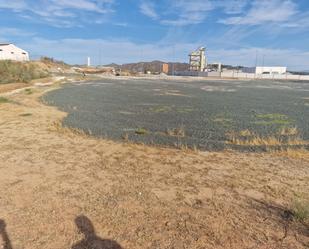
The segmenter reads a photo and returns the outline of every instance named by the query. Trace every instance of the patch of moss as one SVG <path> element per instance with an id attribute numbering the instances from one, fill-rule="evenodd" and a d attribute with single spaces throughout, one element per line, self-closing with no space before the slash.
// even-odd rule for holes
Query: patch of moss
<path id="1" fill-rule="evenodd" d="M 195 110 L 192 108 L 178 108 L 177 111 L 179 113 L 190 113 L 191 112 Z"/>
<path id="2" fill-rule="evenodd" d="M 152 108 L 151 107 L 151 112 L 160 113 L 164 113 L 169 112 L 173 109 L 169 106 L 160 106 Z"/>
<path id="3" fill-rule="evenodd" d="M 8 103 L 9 101 L 10 100 L 4 97 L 0 97 L 0 103 Z"/>
<path id="4" fill-rule="evenodd" d="M 308 220 L 309 218 L 309 203 L 307 202 L 296 200 L 298 201 L 294 201 L 293 206 L 293 214 L 294 216 L 297 220 L 302 222 Z"/>
<path id="5" fill-rule="evenodd" d="M 272 124 L 279 125 L 288 125 L 294 122 L 287 116 L 283 114 L 275 113 L 271 114 L 271 113 L 269 114 L 257 114 L 255 117 L 257 120 L 253 122 L 254 124 L 259 125 L 274 125 Z"/>
<path id="6" fill-rule="evenodd" d="M 146 129 L 142 128 L 139 128 L 135 130 L 135 134 L 139 135 L 143 135 L 148 134 L 148 131 Z"/>
<path id="7" fill-rule="evenodd" d="M 232 119 L 224 118 L 216 118 L 212 120 L 217 123 L 224 123 L 222 124 L 226 123 L 224 124 L 231 123 L 232 123 L 233 120 Z"/>
<path id="8" fill-rule="evenodd" d="M 27 88 L 26 90 L 25 88 L 25 93 L 29 95 L 33 93 L 33 90 L 31 88 Z"/>
<path id="9" fill-rule="evenodd" d="M 25 113 L 23 114 L 18 115 L 24 117 L 32 116 L 32 114 L 30 113 Z"/>

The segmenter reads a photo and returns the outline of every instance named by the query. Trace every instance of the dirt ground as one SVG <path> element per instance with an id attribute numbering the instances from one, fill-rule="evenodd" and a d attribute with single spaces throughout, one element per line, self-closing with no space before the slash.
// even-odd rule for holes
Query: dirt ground
<path id="1" fill-rule="evenodd" d="M 92 138 L 60 127 L 59 123 L 66 114 L 39 102 L 38 97 L 53 87 L 49 86 L 35 89 L 31 95 L 21 92 L 8 96 L 11 102 L 0 104 L 0 248 L 11 249 L 31 248 L 35 249 L 90 248 L 208 248 L 309 248 L 309 221 L 298 222 L 291 211 L 295 199 L 308 200 L 309 186 L 309 157 L 308 152 L 284 154 L 265 154 L 243 153 L 228 151 L 218 153 L 189 151 L 152 147 L 127 143 L 120 143 Z"/>

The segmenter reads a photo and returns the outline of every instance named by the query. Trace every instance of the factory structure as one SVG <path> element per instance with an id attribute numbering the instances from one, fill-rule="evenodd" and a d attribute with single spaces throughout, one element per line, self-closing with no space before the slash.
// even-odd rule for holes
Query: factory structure
<path id="1" fill-rule="evenodd" d="M 259 66 L 255 67 L 246 67 L 242 69 L 242 72 L 247 73 L 249 73 L 259 75 L 278 75 L 282 75 L 287 73 L 287 67 L 272 67 Z"/>
<path id="2" fill-rule="evenodd" d="M 284 77 L 289 74 L 287 71 L 287 67 L 281 66 L 267 66 L 245 67 L 240 67 L 236 68 L 231 66 L 223 68 L 221 62 L 209 63 L 207 58 L 206 51 L 206 47 L 201 47 L 194 51 L 189 54 L 189 66 L 187 71 L 176 71 L 173 75 L 184 76 L 188 76 L 211 77 L 235 77 L 254 78 L 276 78 L 274 77 L 280 78 Z"/>
<path id="3" fill-rule="evenodd" d="M 201 47 L 196 50 L 190 53 L 189 56 L 189 70 L 185 71 L 178 71 L 174 72 L 174 75 L 183 76 L 197 76 L 201 77 L 214 76 L 220 76 L 222 69 L 222 64 L 220 63 L 213 63 L 209 64 L 208 61 L 206 54 L 206 49 L 205 47 Z"/>
<path id="4" fill-rule="evenodd" d="M 198 49 L 189 54 L 189 59 L 190 71 L 195 71 L 204 72 L 207 67 L 206 50 L 204 47 L 202 47 Z"/>
<path id="5" fill-rule="evenodd" d="M 19 48 L 13 44 L 7 43 L 0 43 L 0 60 L 5 60 L 24 61 L 29 61 L 29 53 L 24 50 L 20 48 Z"/>

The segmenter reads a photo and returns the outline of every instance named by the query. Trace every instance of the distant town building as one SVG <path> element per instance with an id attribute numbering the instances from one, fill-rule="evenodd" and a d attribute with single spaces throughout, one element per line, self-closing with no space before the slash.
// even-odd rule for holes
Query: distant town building
<path id="1" fill-rule="evenodd" d="M 242 72 L 246 73 L 250 73 L 259 75 L 266 74 L 272 75 L 277 74 L 286 74 L 287 72 L 287 67 L 272 67 L 262 66 L 264 67 L 259 66 L 257 67 L 250 67 L 244 68 L 243 67 Z"/>
<path id="2" fill-rule="evenodd" d="M 29 53 L 24 50 L 20 48 L 19 48 L 13 44 L 5 43 L 7 44 L 1 44 L 0 42 L 0 60 L 5 60 L 24 61 L 29 61 Z"/>
<path id="3" fill-rule="evenodd" d="M 169 70 L 169 65 L 167 63 L 163 63 L 162 65 L 162 69 L 161 72 L 167 74 L 168 74 Z"/>

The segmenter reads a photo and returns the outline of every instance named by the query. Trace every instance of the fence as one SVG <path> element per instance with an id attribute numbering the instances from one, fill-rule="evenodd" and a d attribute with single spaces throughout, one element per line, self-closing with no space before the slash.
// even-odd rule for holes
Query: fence
<path id="1" fill-rule="evenodd" d="M 187 71 L 177 71 L 173 73 L 176 76 L 184 76 L 205 77 L 215 77 L 224 78 L 245 79 L 259 79 L 280 80 L 308 80 L 309 82 L 309 75 L 302 75 L 282 74 L 261 74 L 247 73 L 236 71 L 224 71 L 220 73 L 221 72 L 207 72 Z"/>
<path id="2" fill-rule="evenodd" d="M 302 75 L 282 74 L 256 74 L 239 72 L 231 71 L 223 71 L 219 77 L 226 78 L 230 78 L 249 79 L 262 79 L 281 80 L 309 80 L 309 75 Z M 210 72 L 208 76 L 212 76 Z"/>

